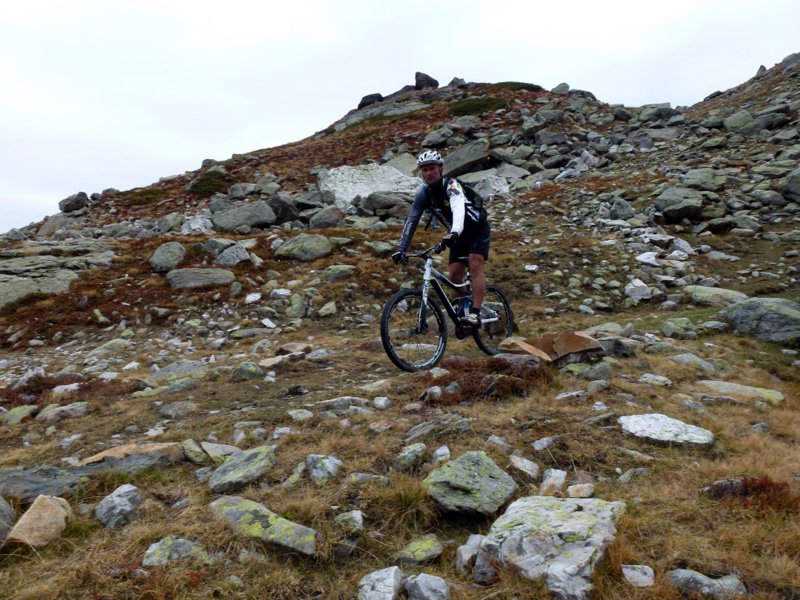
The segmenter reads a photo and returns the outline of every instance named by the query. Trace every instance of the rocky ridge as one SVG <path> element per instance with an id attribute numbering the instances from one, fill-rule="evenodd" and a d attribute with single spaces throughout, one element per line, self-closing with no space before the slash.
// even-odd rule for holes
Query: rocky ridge
<path id="1" fill-rule="evenodd" d="M 166 534 L 140 555 L 143 568 L 189 560 L 208 565 L 248 563 L 170 532 L 169 522 L 141 509 L 142 490 L 128 482 L 89 505 L 76 500 L 83 482 L 104 473 L 125 473 L 135 483 L 147 469 L 158 469 L 215 499 L 199 501 L 196 491 L 161 503 L 180 516 L 199 510 L 215 517 L 235 539 L 255 540 L 266 561 L 276 550 L 320 557 L 326 544 L 356 582 L 349 591 L 365 598 L 441 598 L 496 586 L 504 568 L 539 582 L 560 598 L 587 598 L 624 513 L 626 490 L 677 447 L 690 455 L 715 445 L 714 415 L 733 413 L 764 437 L 797 405 L 797 347 L 800 334 L 797 275 L 800 222 L 800 57 L 794 55 L 742 85 L 688 108 L 612 106 L 564 85 L 549 92 L 529 84 L 470 84 L 455 80 L 441 89 L 426 79 L 387 98 L 365 97 L 360 107 L 305 142 L 204 163 L 199 171 L 166 179 L 147 189 L 74 196 L 59 203 L 62 214 L 5 235 L 0 265 L 4 356 L 0 361 L 6 443 L 21 450 L 4 461 L 0 492 L 7 500 L 8 546 L 46 546 L 61 536 L 75 507 L 109 528 L 135 529 L 141 518 Z M 382 300 L 403 281 L 386 273 L 388 256 L 416 187 L 412 156 L 425 146 L 443 150 L 447 171 L 476 186 L 489 200 L 496 238 L 491 277 L 509 291 L 522 333 L 533 334 L 542 326 L 584 327 L 597 337 L 608 356 L 598 363 L 581 362 L 563 367 L 548 401 L 578 412 L 579 419 L 530 416 L 531 390 L 507 428 L 481 419 L 479 405 L 440 406 L 436 401 L 466 385 L 455 364 L 436 371 L 431 381 L 392 372 L 374 341 Z M 395 564 L 375 564 L 359 575 L 359 553 L 385 535 L 363 497 L 345 493 L 353 486 L 382 487 L 404 475 L 417 480 L 443 518 L 491 518 L 488 527 L 473 520 L 467 535 L 444 529 L 433 537 L 399 535 Z M 741 595 L 762 585 L 758 577 L 709 577 L 673 564 L 656 565 L 674 589 Z M 317 487 L 334 496 L 336 508 L 325 507 L 325 521 L 294 521 L 268 505 L 272 495 Z M 317 435 L 384 440 L 374 462 L 336 455 L 313 443 Z M 770 369 L 758 357 L 742 362 L 722 347 L 734 333 L 773 345 Z M 596 436 L 594 431 L 616 436 L 601 466 L 588 456 L 576 468 L 571 439 Z M 116 416 L 128 402 L 142 406 L 134 421 L 118 423 Z M 763 379 L 758 367 L 775 375 L 767 387 L 737 376 L 738 371 Z M 28 522 L 48 524 L 34 542 Z M 626 575 L 617 582 L 635 589 L 641 579 Z M 16 573 L 18 589 L 35 585 Z M 43 516 L 30 512 L 37 504 L 50 507 Z M 487 381 L 480 393 L 497 401 Z M 732 444 L 731 430 L 716 433 Z M 140 585 L 126 575 L 120 585 Z"/>

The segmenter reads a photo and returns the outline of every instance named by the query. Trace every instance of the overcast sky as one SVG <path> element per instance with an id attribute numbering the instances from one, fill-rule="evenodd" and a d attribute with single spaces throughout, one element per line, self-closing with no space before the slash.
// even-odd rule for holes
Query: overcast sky
<path id="1" fill-rule="evenodd" d="M 563 2 L 446 0 L 387 2 L 351 0 L 323 1 L 89 0 L 8 2 L 0 6 L 0 233 L 58 213 L 58 201 L 81 190 L 89 194 L 108 188 L 123 190 L 150 184 L 162 177 L 197 169 L 204 158 L 225 159 L 232 155 L 297 141 L 323 129 L 355 107 L 364 95 L 377 92 L 387 95 L 414 81 L 415 71 L 425 72 L 445 85 L 454 77 L 477 82 L 523 81 L 551 88 L 562 82 L 594 93 L 602 101 L 632 106 L 660 102 L 689 106 L 715 91 L 728 89 L 750 79 L 762 64 L 768 68 L 800 49 L 800 1 L 788 0 L 675 0 L 659 3 L 605 0 Z"/>

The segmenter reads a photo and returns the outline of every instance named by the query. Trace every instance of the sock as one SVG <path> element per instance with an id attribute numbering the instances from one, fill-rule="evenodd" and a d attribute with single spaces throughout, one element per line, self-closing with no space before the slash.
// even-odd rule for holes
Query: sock
<path id="1" fill-rule="evenodd" d="M 480 307 L 471 306 L 470 311 L 471 314 L 480 314 Z"/>

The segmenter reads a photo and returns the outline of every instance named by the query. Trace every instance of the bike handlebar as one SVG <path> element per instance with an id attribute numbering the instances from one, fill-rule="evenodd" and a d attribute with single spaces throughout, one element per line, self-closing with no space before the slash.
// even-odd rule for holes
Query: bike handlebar
<path id="1" fill-rule="evenodd" d="M 430 255 L 439 253 L 443 251 L 445 247 L 443 243 L 440 242 L 434 246 L 413 254 L 406 253 L 406 257 L 411 258 L 423 258 L 427 259 Z"/>

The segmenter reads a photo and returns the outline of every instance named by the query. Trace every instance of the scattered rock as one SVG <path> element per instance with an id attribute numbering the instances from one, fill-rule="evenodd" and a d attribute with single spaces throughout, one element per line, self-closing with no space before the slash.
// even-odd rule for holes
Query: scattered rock
<path id="1" fill-rule="evenodd" d="M 517 486 L 513 479 L 500 469 L 483 451 L 470 451 L 434 470 L 430 474 L 422 483 L 432 498 L 445 510 L 459 512 L 473 512 L 484 515 L 492 515 L 516 492 Z"/>

